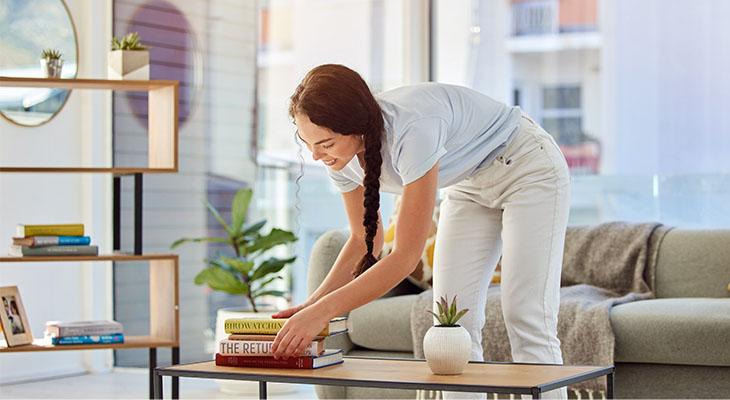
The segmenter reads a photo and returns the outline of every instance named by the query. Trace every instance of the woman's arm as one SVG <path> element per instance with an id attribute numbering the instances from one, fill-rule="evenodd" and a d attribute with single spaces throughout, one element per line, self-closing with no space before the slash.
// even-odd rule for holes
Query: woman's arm
<path id="1" fill-rule="evenodd" d="M 360 186 L 356 189 L 342 194 L 345 209 L 350 229 L 350 236 L 341 250 L 333 266 L 323 281 L 303 304 L 277 313 L 271 316 L 277 318 L 287 318 L 316 302 L 329 293 L 345 285 L 353 280 L 351 273 L 355 265 L 366 252 L 365 239 L 365 232 L 363 221 L 364 208 L 363 204 L 364 196 L 364 187 Z M 384 231 L 382 221 L 378 212 L 378 228 L 374 242 L 374 249 L 373 254 L 377 257 L 382 249 L 384 241 Z"/>
<path id="2" fill-rule="evenodd" d="M 272 346 L 272 351 L 276 357 L 288 357 L 302 352 L 306 346 L 331 318 L 354 309 L 380 297 L 395 286 L 413 271 L 424 248 L 431 224 L 437 187 L 438 163 L 422 177 L 412 183 L 405 186 L 396 224 L 394 248 L 390 254 L 379 261 L 356 279 L 350 281 L 341 287 L 324 294 L 310 306 L 302 310 L 289 319 L 277 336 Z"/>
<path id="3" fill-rule="evenodd" d="M 364 203 L 364 187 L 360 186 L 355 190 L 342 194 L 350 230 L 350 236 L 343 247 L 332 268 L 317 290 L 309 297 L 308 302 L 314 303 L 328 294 L 353 281 L 352 272 L 355 265 L 366 252 L 365 237 L 365 230 L 363 225 Z M 384 241 L 383 225 L 378 212 L 378 228 L 374 242 L 373 254 L 377 257 L 382 249 Z"/>

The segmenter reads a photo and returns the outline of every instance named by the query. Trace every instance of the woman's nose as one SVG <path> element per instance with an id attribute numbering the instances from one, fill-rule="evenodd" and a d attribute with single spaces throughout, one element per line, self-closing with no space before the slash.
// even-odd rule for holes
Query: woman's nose
<path id="1" fill-rule="evenodd" d="M 315 162 L 322 158 L 322 154 L 316 149 L 313 149 L 312 152 L 312 156 Z"/>

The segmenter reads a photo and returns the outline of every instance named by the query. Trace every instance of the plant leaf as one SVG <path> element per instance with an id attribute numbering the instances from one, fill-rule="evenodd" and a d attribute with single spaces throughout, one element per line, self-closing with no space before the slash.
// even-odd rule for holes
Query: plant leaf
<path id="1" fill-rule="evenodd" d="M 465 314 L 470 310 L 468 309 L 464 309 L 460 311 L 459 312 L 454 318 L 452 322 L 452 324 L 454 324 L 455 325 L 458 320 Z"/>
<path id="2" fill-rule="evenodd" d="M 252 282 L 258 279 L 260 279 L 269 274 L 278 272 L 287 264 L 293 262 L 297 256 L 286 259 L 271 258 L 263 262 L 253 273 L 251 280 Z"/>
<path id="3" fill-rule="evenodd" d="M 220 257 L 220 259 L 233 269 L 238 272 L 248 275 L 254 267 L 254 262 L 238 258 Z"/>
<path id="4" fill-rule="evenodd" d="M 454 298 L 452 301 L 448 314 L 449 318 L 453 318 L 457 313 L 456 306 L 456 296 L 454 296 Z"/>
<path id="5" fill-rule="evenodd" d="M 241 235 L 241 229 L 245 220 L 248 207 L 252 198 L 252 189 L 239 189 L 237 192 L 233 200 L 232 209 L 232 218 L 231 231 L 233 237 Z"/>
<path id="6" fill-rule="evenodd" d="M 442 313 L 447 313 L 449 308 L 447 300 L 443 297 L 440 297 L 441 305 L 443 310 Z"/>
<path id="7" fill-rule="evenodd" d="M 187 242 L 217 242 L 226 243 L 230 244 L 230 239 L 226 238 L 183 238 L 173 242 L 174 243 L 170 246 L 170 250 L 175 248 L 181 244 Z"/>
<path id="8" fill-rule="evenodd" d="M 269 234 L 256 240 L 250 245 L 246 247 L 246 253 L 250 254 L 257 251 L 263 252 L 275 246 L 296 241 L 297 239 L 292 232 L 283 230 L 274 227 Z"/>
<path id="9" fill-rule="evenodd" d="M 444 312 L 445 312 L 441 303 L 437 302 L 436 303 L 437 307 L 439 312 L 439 314 L 444 314 Z"/>
<path id="10" fill-rule="evenodd" d="M 275 280 L 279 279 L 283 279 L 283 277 L 277 275 L 273 277 L 272 277 L 269 279 L 268 279 L 262 283 L 258 284 L 258 288 L 254 291 L 260 291 L 264 289 L 265 289 L 265 287 Z"/>
<path id="11" fill-rule="evenodd" d="M 285 297 L 285 292 L 277 290 L 267 290 L 269 291 L 258 292 L 252 295 L 255 298 L 262 296 L 269 295 L 279 297 Z"/>
<path id="12" fill-rule="evenodd" d="M 216 290 L 224 291 L 231 294 L 238 295 L 246 295 L 249 291 L 249 286 L 242 282 L 231 272 L 220 268 L 213 267 L 203 269 L 195 278 L 194 282 L 198 285 L 207 284 L 211 289 Z"/>
<path id="13" fill-rule="evenodd" d="M 214 216 L 224 228 L 230 237 L 233 237 L 230 226 L 223 220 L 216 208 L 206 200 L 201 200 L 201 201 L 206 207 Z"/>
<path id="14" fill-rule="evenodd" d="M 427 310 L 425 311 L 431 314 L 441 323 L 440 318 L 437 314 L 430 310 Z"/>
<path id="15" fill-rule="evenodd" d="M 265 220 L 261 220 L 263 221 L 260 221 L 255 224 L 249 226 L 244 230 L 241 232 L 241 236 L 244 237 L 251 235 L 257 232 L 265 225 L 267 221 Z"/>

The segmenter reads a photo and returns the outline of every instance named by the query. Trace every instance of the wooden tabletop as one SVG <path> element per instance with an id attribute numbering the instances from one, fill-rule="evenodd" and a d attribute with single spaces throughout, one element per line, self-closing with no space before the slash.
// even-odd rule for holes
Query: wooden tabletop
<path id="1" fill-rule="evenodd" d="M 607 374 L 613 371 L 613 367 L 554 365 L 498 363 L 469 363 L 461 375 L 444 376 L 432 374 L 425 361 L 420 360 L 344 357 L 344 363 L 312 370 L 263 368 L 231 367 L 216 366 L 214 361 L 172 366 L 159 369 L 160 375 L 210 377 L 214 378 L 252 380 L 277 382 L 336 384 L 336 381 L 357 382 L 356 387 L 364 383 L 372 383 L 366 386 L 429 388 L 444 387 L 481 388 L 499 388 L 524 389 L 529 392 L 531 388 L 551 386 L 558 382 L 581 381 Z"/>

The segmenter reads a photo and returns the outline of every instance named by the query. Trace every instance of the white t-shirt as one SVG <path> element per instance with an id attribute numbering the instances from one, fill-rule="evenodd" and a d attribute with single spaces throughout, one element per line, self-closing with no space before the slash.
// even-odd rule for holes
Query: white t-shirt
<path id="1" fill-rule="evenodd" d="M 522 111 L 516 106 L 508 106 L 474 90 L 465 87 L 436 83 L 424 83 L 390 90 L 375 96 L 382 110 L 385 124 L 385 133 L 381 149 L 382 159 L 380 190 L 387 193 L 401 194 L 404 186 L 422 177 L 438 162 L 438 187 L 443 188 L 461 181 L 492 161 L 513 137 L 520 124 Z M 327 168 L 328 173 L 341 192 L 348 192 L 363 184 L 364 171 L 357 157 L 353 158 L 340 172 Z"/>

